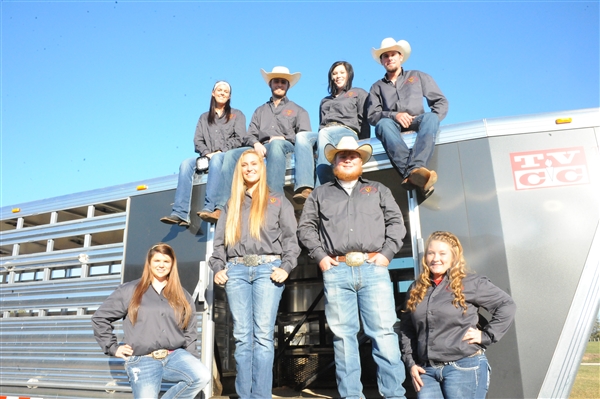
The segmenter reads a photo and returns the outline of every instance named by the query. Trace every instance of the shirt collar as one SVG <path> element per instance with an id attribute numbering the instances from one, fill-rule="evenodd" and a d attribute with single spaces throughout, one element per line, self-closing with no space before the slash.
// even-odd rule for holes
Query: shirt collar
<path id="1" fill-rule="evenodd" d="M 289 98 L 288 100 L 287 96 L 288 95 L 284 96 L 281 100 L 279 104 L 285 104 L 289 102 Z M 270 97 L 269 103 L 274 103 L 273 97 Z"/>
<path id="2" fill-rule="evenodd" d="M 382 79 L 385 83 L 392 83 L 392 81 L 387 78 L 387 72 Z M 401 73 L 398 77 L 396 81 L 398 81 L 405 73 L 405 71 L 402 67 L 401 72 Z"/>

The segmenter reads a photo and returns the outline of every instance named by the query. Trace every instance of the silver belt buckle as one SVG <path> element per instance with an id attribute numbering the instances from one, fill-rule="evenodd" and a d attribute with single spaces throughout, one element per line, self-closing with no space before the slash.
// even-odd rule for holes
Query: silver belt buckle
<path id="1" fill-rule="evenodd" d="M 166 349 L 160 349 L 152 352 L 151 355 L 154 359 L 159 360 L 164 359 L 168 354 L 168 350 Z"/>
<path id="2" fill-rule="evenodd" d="M 345 255 L 346 261 L 345 263 L 349 266 L 360 266 L 364 263 L 365 259 L 365 257 L 364 253 L 358 252 L 350 252 Z"/>
<path id="3" fill-rule="evenodd" d="M 245 255 L 243 256 L 244 264 L 247 266 L 256 266 L 260 264 L 260 256 L 255 254 L 251 255 Z"/>

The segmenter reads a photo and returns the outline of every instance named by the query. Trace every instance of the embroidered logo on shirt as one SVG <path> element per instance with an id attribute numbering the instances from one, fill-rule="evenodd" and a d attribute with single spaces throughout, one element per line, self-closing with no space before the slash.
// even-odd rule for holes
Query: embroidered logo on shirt
<path id="1" fill-rule="evenodd" d="M 357 93 L 352 91 L 350 91 L 345 94 L 345 97 L 350 98 L 356 97 L 357 95 Z"/>
<path id="2" fill-rule="evenodd" d="M 366 186 L 362 188 L 361 187 L 360 192 L 361 194 L 365 194 L 369 195 L 370 194 L 374 194 L 378 192 L 377 188 L 373 186 Z"/>
<path id="3" fill-rule="evenodd" d="M 294 116 L 296 115 L 295 111 L 291 109 L 288 109 L 283 111 L 283 115 L 290 117 Z"/>
<path id="4" fill-rule="evenodd" d="M 279 198 L 275 197 L 269 197 L 269 203 L 274 205 L 279 206 L 281 205 L 281 200 Z"/>
<path id="5" fill-rule="evenodd" d="M 406 79 L 405 83 L 409 84 L 413 84 L 418 82 L 418 77 L 414 76 L 409 77 L 411 78 Z"/>

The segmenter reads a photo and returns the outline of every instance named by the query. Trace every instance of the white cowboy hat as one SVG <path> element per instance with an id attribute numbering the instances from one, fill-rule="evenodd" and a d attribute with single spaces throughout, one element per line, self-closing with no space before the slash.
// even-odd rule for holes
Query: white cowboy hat
<path id="1" fill-rule="evenodd" d="M 277 66 L 273 68 L 272 72 L 267 72 L 263 69 L 261 69 L 261 73 L 265 81 L 269 85 L 271 80 L 275 78 L 281 78 L 285 79 L 290 83 L 289 88 L 293 87 L 299 80 L 301 76 L 299 72 L 291 74 L 287 67 Z"/>
<path id="2" fill-rule="evenodd" d="M 409 43 L 405 40 L 401 40 L 397 42 L 392 38 L 386 38 L 382 40 L 381 45 L 379 49 L 372 48 L 372 56 L 377 62 L 381 64 L 381 60 L 380 58 L 383 53 L 390 51 L 397 51 L 404 56 L 403 57 L 402 64 L 406 62 L 409 58 L 411 53 L 411 47 Z"/>
<path id="3" fill-rule="evenodd" d="M 372 155 L 373 150 L 371 144 L 364 144 L 359 146 L 357 142 L 353 137 L 349 136 L 344 136 L 339 140 L 337 147 L 329 143 L 325 145 L 324 152 L 325 156 L 328 161 L 333 164 L 335 157 L 338 152 L 345 151 L 354 151 L 359 153 L 364 164 L 368 162 Z"/>

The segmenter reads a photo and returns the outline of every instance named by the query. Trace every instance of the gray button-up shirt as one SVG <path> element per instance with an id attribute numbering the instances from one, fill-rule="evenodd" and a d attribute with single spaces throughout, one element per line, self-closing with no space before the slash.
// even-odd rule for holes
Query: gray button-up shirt
<path id="1" fill-rule="evenodd" d="M 381 183 L 360 178 L 349 196 L 337 181 L 327 183 L 316 188 L 307 199 L 299 222 L 298 233 L 300 241 L 308 250 L 311 257 L 318 262 L 329 255 L 340 256 L 350 252 L 379 252 L 391 261 L 395 254 L 401 249 L 406 230 L 401 212 L 389 189 Z"/>
<path id="2" fill-rule="evenodd" d="M 225 247 L 225 227 L 227 218 L 228 204 L 224 209 L 217 224 L 214 239 L 213 253 L 208 264 L 215 273 L 226 268 L 227 259 L 247 255 L 280 255 L 282 259 L 280 267 L 289 273 L 297 266 L 297 259 L 301 251 L 296 236 L 297 224 L 293 207 L 284 195 L 280 193 L 270 192 L 267 208 L 267 215 L 266 225 L 261 229 L 260 234 L 261 239 L 257 240 L 250 235 L 248 222 L 250 213 L 250 208 L 252 199 L 250 195 L 246 194 L 242 208 L 241 219 L 242 230 L 240 239 L 235 245 Z"/>
<path id="3" fill-rule="evenodd" d="M 332 96 L 328 96 L 323 99 L 320 104 L 320 112 L 319 129 L 325 128 L 328 123 L 335 122 L 342 124 L 354 130 L 358 135 L 359 139 L 365 139 L 370 137 L 370 126 L 366 120 L 367 110 L 367 103 L 368 93 L 364 90 L 360 88 L 352 88 L 348 91 L 345 91 L 336 97 Z"/>
<path id="4" fill-rule="evenodd" d="M 295 134 L 302 131 L 311 131 L 309 115 L 306 110 L 285 97 L 280 102 L 276 108 L 271 97 L 268 102 L 257 108 L 252 117 L 248 130 L 248 136 L 247 145 L 253 146 L 257 142 L 266 143 L 271 137 L 282 136 L 291 143 L 295 143 Z"/>
<path id="5" fill-rule="evenodd" d="M 133 349 L 133 355 L 142 356 L 159 349 L 173 350 L 183 348 L 198 358 L 200 358 L 195 346 L 197 338 L 197 320 L 194 303 L 191 296 L 186 290 L 185 294 L 193 313 L 188 324 L 184 330 L 180 329 L 173 309 L 162 293 L 158 294 L 154 288 L 150 285 L 144 294 L 139 308 L 136 322 L 133 326 L 127 316 L 129 304 L 140 279 L 120 285 L 95 312 L 91 319 L 95 338 L 105 354 L 114 356 L 119 345 L 117 338 L 113 331 L 113 322 L 123 319 L 124 343 L 130 345 Z"/>
<path id="6" fill-rule="evenodd" d="M 406 71 L 403 69 L 401 74 L 397 79 L 395 84 L 387 79 L 387 75 L 382 79 L 374 83 L 370 90 L 368 105 L 368 120 L 370 124 L 374 126 L 383 118 L 389 118 L 394 119 L 398 113 L 405 112 L 413 116 L 417 116 L 424 113 L 423 101 L 424 96 L 432 112 L 438 115 L 440 121 L 444 119 L 448 111 L 448 102 L 436 83 L 430 75 L 416 70 Z"/>
<path id="7" fill-rule="evenodd" d="M 422 364 L 430 360 L 444 362 L 455 361 L 473 354 L 479 350 L 499 341 L 509 328 L 514 318 L 517 306 L 508 294 L 496 286 L 486 277 L 470 273 L 462 280 L 463 290 L 467 304 L 467 311 L 463 314 L 464 309 L 460 305 L 457 309 L 452 303 L 454 296 L 451 290 L 448 286 L 449 282 L 447 274 L 437 287 L 433 284 L 427 291 L 424 298 L 416 307 L 415 312 L 409 313 L 403 311 L 401 326 L 401 336 L 403 360 L 408 369 L 416 364 Z M 478 307 L 483 307 L 492 314 L 492 318 L 482 331 L 482 344 L 470 344 L 462 339 L 470 327 L 475 328 L 478 322 Z M 409 291 L 414 287 L 414 282 Z"/>
<path id="8" fill-rule="evenodd" d="M 215 116 L 215 124 L 208 124 L 208 112 L 202 114 L 199 119 L 196 128 L 194 139 L 195 151 L 202 156 L 213 152 L 220 151 L 225 152 L 242 146 L 244 140 L 246 135 L 246 120 L 244 115 L 241 111 L 231 108 L 231 117 L 228 121 L 223 113 L 222 117 Z"/>

